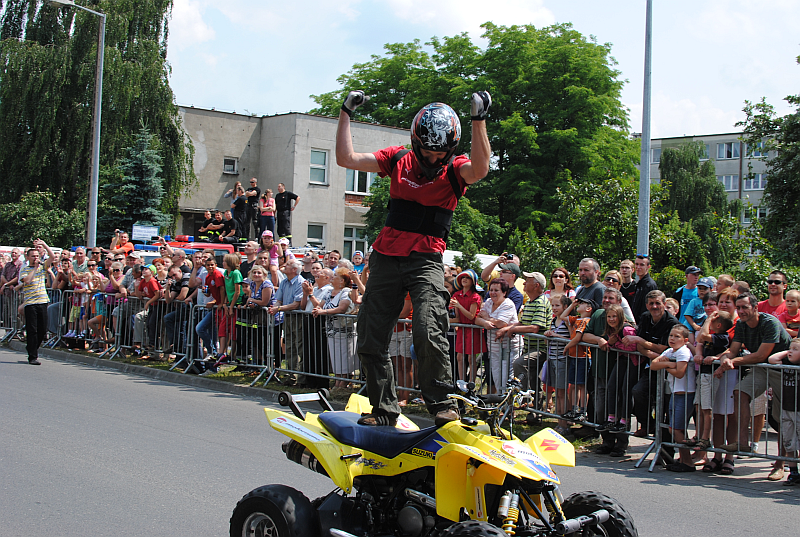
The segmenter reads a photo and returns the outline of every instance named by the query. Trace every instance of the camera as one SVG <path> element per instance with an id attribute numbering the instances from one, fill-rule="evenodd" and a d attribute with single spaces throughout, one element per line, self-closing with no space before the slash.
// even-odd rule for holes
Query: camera
<path id="1" fill-rule="evenodd" d="M 454 319 L 456 318 L 456 312 L 454 308 L 450 308 L 449 310 L 448 308 L 448 314 L 449 318 Z"/>
<path id="2" fill-rule="evenodd" d="M 506 253 L 506 257 L 509 261 L 510 260 L 514 259 L 514 254 L 508 253 L 507 255 Z"/>
<path id="3" fill-rule="evenodd" d="M 160 237 L 158 236 L 151 236 L 151 241 L 159 241 L 160 239 Z"/>
<path id="4" fill-rule="evenodd" d="M 121 234 L 122 232 L 123 231 L 119 229 L 115 229 L 115 234 Z"/>

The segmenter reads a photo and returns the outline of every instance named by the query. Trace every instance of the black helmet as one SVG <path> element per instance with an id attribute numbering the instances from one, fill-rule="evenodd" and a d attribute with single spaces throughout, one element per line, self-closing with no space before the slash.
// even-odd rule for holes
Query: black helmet
<path id="1" fill-rule="evenodd" d="M 451 107 L 444 103 L 434 102 L 422 108 L 417 114 L 412 122 L 411 133 L 412 148 L 419 164 L 426 176 L 430 179 L 437 177 L 450 161 L 458 146 L 461 138 L 461 126 L 459 117 Z M 445 152 L 446 156 L 432 165 L 421 154 L 422 149 L 438 152 Z"/>

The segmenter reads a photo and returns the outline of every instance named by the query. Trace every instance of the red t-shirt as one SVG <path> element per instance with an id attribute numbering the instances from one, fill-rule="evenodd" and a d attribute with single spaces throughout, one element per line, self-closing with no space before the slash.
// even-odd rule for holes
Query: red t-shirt
<path id="1" fill-rule="evenodd" d="M 139 285 L 139 290 L 142 295 L 148 299 L 152 298 L 161 290 L 161 286 L 156 279 L 154 275 L 147 283 L 143 278 Z"/>
<path id="2" fill-rule="evenodd" d="M 116 249 L 123 249 L 126 256 L 130 254 L 134 249 L 134 244 L 129 241 L 122 245 L 118 244 Z"/>
<path id="3" fill-rule="evenodd" d="M 456 292 L 453 296 L 463 308 L 469 311 L 473 303 L 477 304 L 476 315 L 481 311 L 481 297 L 477 292 L 473 291 L 469 294 L 466 294 L 464 290 L 461 290 Z M 458 322 L 462 324 L 475 324 L 474 318 L 472 319 L 467 318 L 458 310 L 456 310 L 459 315 Z"/>
<path id="4" fill-rule="evenodd" d="M 782 301 L 780 305 L 774 307 L 770 305 L 768 300 L 758 302 L 758 311 L 763 313 L 767 313 L 772 315 L 778 317 L 786 311 L 785 301 Z"/>
<path id="5" fill-rule="evenodd" d="M 389 169 L 392 157 L 404 148 L 400 146 L 393 146 L 374 153 L 381 169 L 380 176 L 391 175 L 390 194 L 391 198 L 412 201 L 428 206 L 436 206 L 455 211 L 458 202 L 445 171 L 433 181 L 428 182 L 418 164 L 414 152 L 410 151 L 398 161 L 393 171 Z M 446 248 L 444 239 L 412 232 L 401 231 L 388 227 L 384 227 L 372 245 L 373 249 L 385 255 L 396 256 L 408 256 L 412 251 L 434 253 L 443 253 Z M 460 155 L 453 160 L 454 170 L 463 194 L 467 187 L 460 173 L 460 167 L 470 160 L 466 156 Z"/>
<path id="6" fill-rule="evenodd" d="M 789 329 L 796 330 L 800 329 L 800 310 L 794 315 L 790 315 L 788 311 L 785 311 L 778 316 L 778 320 L 782 323 L 786 324 Z"/>
<path id="7" fill-rule="evenodd" d="M 224 276 L 219 269 L 215 269 L 213 273 L 206 274 L 205 281 L 205 285 L 207 285 L 210 293 L 216 304 L 222 304 L 221 296 L 222 290 L 224 287 Z"/>

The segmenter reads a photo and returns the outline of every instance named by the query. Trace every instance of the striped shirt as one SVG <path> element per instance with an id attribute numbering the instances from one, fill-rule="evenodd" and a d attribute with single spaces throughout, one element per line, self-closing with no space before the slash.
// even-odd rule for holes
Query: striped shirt
<path id="1" fill-rule="evenodd" d="M 36 271 L 30 283 L 23 283 L 23 290 L 26 305 L 39 304 L 46 304 L 50 302 L 49 298 L 46 291 L 45 282 L 46 272 L 43 264 L 35 269 L 33 267 L 26 266 L 21 269 L 19 278 L 21 282 L 34 270 Z"/>
<path id="2" fill-rule="evenodd" d="M 544 334 L 545 331 L 550 328 L 553 318 L 552 303 L 543 295 L 540 296 L 524 305 L 521 310 L 521 314 L 519 320 L 522 325 L 535 325 L 540 327 L 539 334 Z M 545 342 L 543 339 L 527 336 L 524 337 L 525 352 L 530 352 L 534 347 L 538 349 L 540 343 L 544 346 Z"/>

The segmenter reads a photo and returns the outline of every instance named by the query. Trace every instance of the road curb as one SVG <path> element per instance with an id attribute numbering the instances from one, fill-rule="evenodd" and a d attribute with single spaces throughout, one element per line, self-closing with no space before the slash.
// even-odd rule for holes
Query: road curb
<path id="1" fill-rule="evenodd" d="M 43 347 L 39 349 L 39 355 L 62 361 L 75 362 L 94 367 L 109 369 L 172 383 L 205 389 L 212 391 L 256 398 L 265 401 L 277 403 L 280 391 L 259 387 L 242 386 L 204 377 L 114 361 L 93 356 L 89 356 L 50 348 Z M 433 420 L 425 417 L 413 414 L 405 415 L 422 428 L 433 425 Z M 25 343 L 12 339 L 9 343 L 9 349 L 19 352 L 26 353 Z M 345 404 L 335 401 L 329 401 L 335 410 L 344 410 Z"/>

